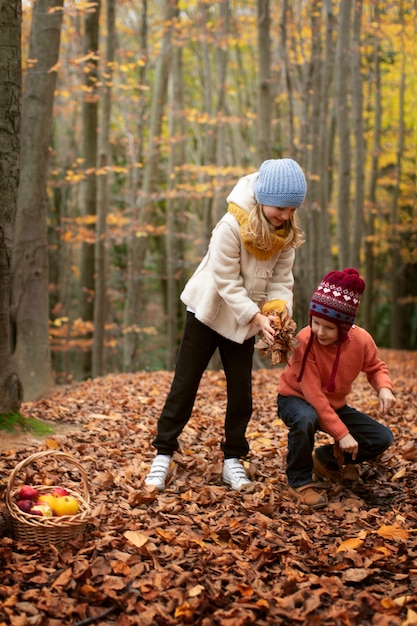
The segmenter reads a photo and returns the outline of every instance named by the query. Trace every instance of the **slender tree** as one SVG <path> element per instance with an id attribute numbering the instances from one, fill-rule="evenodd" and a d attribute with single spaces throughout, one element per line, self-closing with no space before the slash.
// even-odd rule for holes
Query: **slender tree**
<path id="1" fill-rule="evenodd" d="M 115 41 L 115 0 L 107 0 L 107 29 L 105 65 L 102 71 L 101 120 L 99 132 L 98 165 L 97 196 L 97 216 L 95 250 L 95 287 L 94 310 L 94 326 L 92 364 L 92 373 L 94 377 L 105 374 L 105 327 L 108 302 L 106 297 L 107 283 L 107 221 L 109 198 L 109 181 L 110 161 L 109 138 L 111 111 L 112 83 Z"/>
<path id="2" fill-rule="evenodd" d="M 80 317 L 86 325 L 86 338 L 92 340 L 92 332 L 87 326 L 93 324 L 94 314 L 95 264 L 95 219 L 97 215 L 97 179 L 96 175 L 98 139 L 98 63 L 100 0 L 96 0 L 92 9 L 85 14 L 85 91 L 82 110 L 83 130 L 83 149 L 85 176 L 84 187 L 83 210 L 88 238 L 82 243 L 81 269 L 80 273 L 81 283 Z M 92 375 L 92 347 L 88 345 L 83 354 L 82 365 L 83 377 L 87 378 Z"/>
<path id="3" fill-rule="evenodd" d="M 356 267 L 360 267 L 360 258 L 362 239 L 364 220 L 364 201 L 365 195 L 364 190 L 365 174 L 365 149 L 363 113 L 363 84 L 361 64 L 361 35 L 362 13 L 362 0 L 355 0 L 353 11 L 352 46 L 351 60 L 352 62 L 352 109 L 355 162 L 354 178 L 355 182 L 354 189 L 354 210 L 353 233 L 349 265 Z"/>
<path id="4" fill-rule="evenodd" d="M 24 388 L 25 401 L 35 399 L 47 390 L 53 383 L 50 354 L 49 337 L 48 252 L 46 206 L 46 188 L 54 96 L 57 79 L 57 64 L 59 56 L 63 0 L 36 0 L 33 9 L 29 53 L 30 60 L 25 79 L 22 113 L 21 154 L 21 167 L 13 258 L 12 314 L 16 328 L 16 343 L 14 353 L 14 360 Z"/>
<path id="5" fill-rule="evenodd" d="M 405 306 L 401 299 L 405 297 L 405 283 L 404 279 L 405 267 L 401 257 L 402 239 L 398 220 L 399 207 L 400 189 L 402 177 L 402 157 L 404 150 L 404 136 L 405 132 L 404 123 L 405 91 L 406 84 L 405 59 L 403 53 L 402 68 L 400 82 L 398 112 L 398 130 L 397 151 L 395 167 L 395 177 L 394 192 L 392 197 L 391 218 L 391 232 L 392 274 L 391 287 L 392 291 L 391 324 L 390 338 L 392 347 L 398 349 L 406 347 L 407 332 L 404 333 L 404 326 L 406 329 L 408 325 L 404 317 Z"/>
<path id="6" fill-rule="evenodd" d="M 168 123 L 171 140 L 169 158 L 169 180 L 166 204 L 166 303 L 167 337 L 166 368 L 170 370 L 174 369 L 177 354 L 179 331 L 183 324 L 183 317 L 177 310 L 182 307 L 179 301 L 179 296 L 184 284 L 184 240 L 185 220 L 181 213 L 181 201 L 176 193 L 176 189 L 183 181 L 181 165 L 185 162 L 185 125 L 182 113 L 184 109 L 182 47 L 179 42 L 172 50 L 169 83 L 168 98 L 169 118 Z M 175 17 L 179 20 L 179 11 Z"/>
<path id="7" fill-rule="evenodd" d="M 0 415 L 19 409 L 23 398 L 22 384 L 13 366 L 11 355 L 10 308 L 10 298 L 12 279 L 12 249 L 18 193 L 21 110 L 20 104 L 21 92 L 21 51 L 20 42 L 22 13 L 21 3 L 13 0 L 0 0 L 0 69 Z"/>
<path id="8" fill-rule="evenodd" d="M 351 12 L 352 0 L 340 0 L 340 10 L 336 61 L 337 65 L 336 100 L 335 99 L 337 126 L 339 143 L 338 170 L 338 218 L 337 223 L 338 233 L 339 263 L 340 267 L 347 267 L 349 263 L 350 241 L 350 193 L 351 171 L 351 148 L 349 94 L 350 74 L 349 62 L 350 54 Z"/>
<path id="9" fill-rule="evenodd" d="M 149 128 L 149 138 L 146 152 L 143 179 L 143 186 L 138 198 L 133 234 L 130 242 L 129 255 L 128 282 L 124 316 L 125 327 L 129 330 L 124 334 L 124 369 L 129 372 L 134 366 L 138 348 L 140 321 L 141 323 L 141 306 L 144 300 L 143 281 L 143 272 L 149 243 L 146 228 L 151 221 L 154 206 L 151 193 L 155 191 L 158 175 L 158 167 L 160 152 L 160 141 L 163 118 L 166 103 L 169 71 L 169 60 L 171 52 L 173 20 L 177 9 L 177 1 L 164 0 L 164 30 L 161 40 L 161 47 L 157 64 L 154 89 L 152 94 L 151 113 Z"/>
<path id="10" fill-rule="evenodd" d="M 126 133 L 128 148 L 128 161 L 131 166 L 129 180 L 128 209 L 126 213 L 134 227 L 127 237 L 127 251 L 126 256 L 127 267 L 124 294 L 123 324 L 124 330 L 122 360 L 122 371 L 129 371 L 133 369 L 138 351 L 139 337 L 139 314 L 137 308 L 140 304 L 135 297 L 140 293 L 139 284 L 139 277 L 137 271 L 136 242 L 137 204 L 140 191 L 143 181 L 143 169 L 138 165 L 143 163 L 144 158 L 145 140 L 148 119 L 147 114 L 147 95 L 149 88 L 147 83 L 148 53 L 148 5 L 147 0 L 142 0 L 140 18 L 140 29 L 138 57 L 139 61 L 137 83 L 139 95 L 137 105 L 137 113 L 135 117 L 134 133 L 126 126 Z"/>
<path id="11" fill-rule="evenodd" d="M 259 66 L 258 73 L 259 77 L 258 100 L 258 117 L 259 133 L 258 146 L 259 162 L 261 163 L 265 160 L 271 158 L 272 153 L 271 144 L 271 128 L 273 104 L 271 81 L 271 40 L 270 31 L 271 27 L 270 8 L 270 4 L 269 0 L 257 0 L 257 7 L 258 42 L 259 56 Z"/>
<path id="12" fill-rule="evenodd" d="M 364 293 L 363 320 L 364 325 L 374 336 L 375 330 L 373 319 L 373 309 L 375 286 L 375 227 L 377 208 L 377 191 L 379 172 L 379 159 L 381 151 L 382 99 L 382 91 L 380 38 L 377 32 L 372 38 L 373 64 L 367 71 L 371 73 L 373 89 L 371 93 L 373 105 L 372 114 L 372 126 L 373 130 L 369 174 L 369 184 L 367 204 L 365 212 L 365 241 L 364 245 L 365 257 L 365 278 L 367 287 Z M 380 17 L 379 8 L 376 3 L 374 19 L 375 23 L 379 25 Z"/>

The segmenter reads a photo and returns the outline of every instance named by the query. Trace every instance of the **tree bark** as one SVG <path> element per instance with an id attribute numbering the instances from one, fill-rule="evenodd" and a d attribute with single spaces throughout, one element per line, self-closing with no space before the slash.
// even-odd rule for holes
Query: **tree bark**
<path id="1" fill-rule="evenodd" d="M 21 156 L 21 167 L 13 258 L 12 314 L 16 325 L 16 344 L 14 352 L 14 361 L 24 388 L 25 401 L 37 399 L 53 385 L 49 339 L 48 249 L 46 209 L 46 187 L 54 95 L 57 79 L 57 64 L 59 56 L 63 0 L 36 0 L 33 12 L 29 51 L 30 63 L 26 75 L 22 111 Z"/>
<path id="2" fill-rule="evenodd" d="M 400 189 L 402 174 L 402 156 L 404 149 L 404 123 L 405 89 L 406 81 L 404 55 L 403 58 L 403 65 L 400 82 L 398 114 L 398 132 L 397 157 L 395 177 L 395 183 L 392 201 L 391 216 L 391 252 L 392 256 L 391 307 L 390 344 L 393 349 L 400 349 L 406 347 L 407 343 L 403 340 L 407 338 L 407 333 L 404 333 L 404 329 L 407 325 L 404 315 L 405 307 L 401 300 L 405 296 L 404 289 L 405 283 L 404 279 L 405 267 L 401 257 L 402 239 L 401 230 L 398 226 L 398 220 Z"/>
<path id="3" fill-rule="evenodd" d="M 23 389 L 18 375 L 14 369 L 11 356 L 10 298 L 12 279 L 12 251 L 17 204 L 19 177 L 20 132 L 21 118 L 21 49 L 20 44 L 22 13 L 21 3 L 10 0 L 0 0 L 0 69 L 0 239 L 0 414 L 6 414 L 19 409 L 23 398 Z"/>
<path id="4" fill-rule="evenodd" d="M 364 220 L 364 196 L 365 148 L 363 114 L 363 87 L 360 50 L 361 45 L 362 0 L 355 0 L 354 7 L 352 49 L 352 106 L 353 126 L 355 141 L 355 180 L 354 213 L 353 233 L 350 259 L 349 265 L 359 269 L 360 266 L 360 257 Z"/>
<path id="5" fill-rule="evenodd" d="M 373 100 L 374 104 L 373 125 L 373 138 L 372 143 L 367 210 L 365 214 L 365 282 L 367 286 L 364 293 L 363 305 L 362 309 L 363 313 L 363 323 L 366 329 L 373 335 L 375 331 L 373 320 L 374 286 L 375 272 L 375 256 L 374 249 L 375 225 L 377 206 L 378 167 L 381 148 L 380 144 L 382 120 L 382 92 L 381 77 L 380 54 L 380 40 L 377 34 L 373 39 L 373 57 L 374 91 Z M 379 22 L 379 14 L 378 5 L 376 5 L 375 12 L 375 23 Z"/>
<path id="6" fill-rule="evenodd" d="M 172 52 L 169 88 L 169 133 L 172 138 L 170 147 L 169 166 L 169 191 L 166 204 L 166 313 L 167 325 L 167 348 L 165 361 L 167 370 L 173 370 L 175 365 L 180 334 L 184 321 L 183 306 L 179 299 L 185 281 L 184 268 L 184 237 L 180 235 L 186 231 L 185 218 L 181 214 L 181 202 L 176 195 L 176 186 L 182 183 L 182 175 L 181 166 L 185 161 L 185 126 L 182 114 L 184 107 L 183 78 L 182 71 L 182 51 L 180 46 L 174 48 Z"/>
<path id="7" fill-rule="evenodd" d="M 257 0 L 258 32 L 259 67 L 258 72 L 258 126 L 259 130 L 258 145 L 259 163 L 270 158 L 272 154 L 271 145 L 272 96 L 271 95 L 271 69 L 270 12 L 270 5 L 269 0 Z"/>
<path id="8" fill-rule="evenodd" d="M 145 164 L 143 178 L 143 187 L 139 197 L 134 232 L 130 242 L 127 294 L 124 315 L 124 325 L 126 330 L 124 336 L 123 355 L 124 371 L 130 371 L 135 368 L 135 363 L 139 342 L 139 335 L 141 316 L 141 309 L 143 305 L 143 272 L 148 246 L 148 236 L 146 228 L 150 222 L 154 206 L 151 196 L 156 184 L 160 149 L 160 140 L 164 107 L 166 103 L 169 68 L 169 59 L 171 52 L 171 40 L 173 20 L 177 10 L 177 1 L 164 0 L 164 31 L 162 35 L 161 48 L 156 70 L 154 90 L 152 94 L 151 113 L 149 127 L 149 139 L 145 157 Z"/>
<path id="9" fill-rule="evenodd" d="M 337 57 L 336 112 L 339 146 L 338 183 L 338 231 L 339 267 L 346 267 L 349 262 L 350 240 L 350 196 L 351 162 L 350 131 L 348 89 L 350 74 L 349 68 L 350 50 L 351 15 L 351 0 L 341 0 L 339 22 L 337 50 Z"/>
<path id="10" fill-rule="evenodd" d="M 107 285 L 107 217 L 109 200 L 108 196 L 110 155 L 109 146 L 109 137 L 111 113 L 112 82 L 115 39 L 115 0 L 107 0 L 107 38 L 105 66 L 102 71 L 101 121 L 100 126 L 98 158 L 97 203 L 97 216 L 95 250 L 95 287 L 94 310 L 94 326 L 92 364 L 92 371 L 93 377 L 100 376 L 105 373 L 105 325 L 107 317 L 107 309 L 108 305 L 106 293 Z"/>
<path id="11" fill-rule="evenodd" d="M 139 290 L 137 289 L 138 279 L 136 272 L 137 259 L 136 254 L 136 234 L 138 197 L 143 183 L 143 170 L 139 168 L 138 164 L 143 162 L 145 138 L 148 119 L 146 113 L 146 107 L 147 101 L 145 88 L 147 79 L 148 47 L 147 0 L 142 0 L 140 39 L 139 45 L 140 53 L 140 61 L 138 75 L 139 97 L 137 109 L 137 124 L 135 137 L 128 133 L 130 147 L 129 154 L 132 167 L 130 183 L 131 192 L 129 198 L 130 205 L 129 216 L 133 225 L 132 232 L 128 238 L 127 251 L 126 293 L 123 314 L 123 328 L 124 326 L 122 365 L 123 371 L 131 371 L 134 367 L 139 345 L 139 314 L 136 307 L 141 305 L 135 300 Z"/>
<path id="12" fill-rule="evenodd" d="M 84 186 L 83 213 L 86 221 L 85 226 L 90 233 L 87 240 L 82 243 L 81 268 L 80 274 L 81 280 L 80 309 L 80 316 L 85 325 L 86 348 L 83 353 L 82 364 L 82 374 L 85 379 L 92 375 L 92 332 L 88 327 L 93 325 L 94 313 L 95 259 L 95 218 L 97 214 L 97 179 L 96 175 L 97 161 L 98 129 L 98 96 L 97 92 L 98 70 L 99 28 L 100 0 L 96 0 L 95 8 L 85 16 L 85 53 L 88 58 L 86 62 L 86 91 L 84 97 L 82 114 L 83 124 L 83 149 L 85 176 Z"/>

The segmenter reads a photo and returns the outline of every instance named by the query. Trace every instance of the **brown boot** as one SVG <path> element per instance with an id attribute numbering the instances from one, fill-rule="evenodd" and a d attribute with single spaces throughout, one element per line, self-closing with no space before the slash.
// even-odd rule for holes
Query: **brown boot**
<path id="1" fill-rule="evenodd" d="M 342 480 L 345 481 L 356 482 L 360 480 L 360 474 L 357 465 L 349 464 L 343 467 L 341 472 L 342 476 Z"/>
<path id="2" fill-rule="evenodd" d="M 289 486 L 289 492 L 291 496 L 297 503 L 306 505 L 313 509 L 320 509 L 328 505 L 328 500 L 325 491 L 316 489 L 314 482 L 300 487 L 293 487 Z"/>
<path id="3" fill-rule="evenodd" d="M 341 471 L 336 470 L 332 470 L 326 467 L 317 457 L 315 453 L 313 453 L 313 473 L 320 479 L 329 480 L 335 483 L 340 483 L 342 479 Z"/>

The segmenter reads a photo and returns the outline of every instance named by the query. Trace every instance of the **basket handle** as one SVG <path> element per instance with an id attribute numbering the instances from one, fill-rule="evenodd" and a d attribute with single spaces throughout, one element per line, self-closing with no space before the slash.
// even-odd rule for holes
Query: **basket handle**
<path id="1" fill-rule="evenodd" d="M 12 503 L 11 494 L 16 477 L 21 470 L 27 466 L 38 460 L 48 456 L 53 456 L 61 459 L 73 465 L 75 465 L 81 476 L 81 484 L 83 492 L 83 498 L 88 505 L 90 498 L 88 484 L 88 478 L 85 471 L 78 461 L 71 456 L 61 451 L 55 450 L 46 450 L 31 455 L 19 462 L 10 474 L 8 481 L 6 493 L 6 499 L 9 505 Z"/>

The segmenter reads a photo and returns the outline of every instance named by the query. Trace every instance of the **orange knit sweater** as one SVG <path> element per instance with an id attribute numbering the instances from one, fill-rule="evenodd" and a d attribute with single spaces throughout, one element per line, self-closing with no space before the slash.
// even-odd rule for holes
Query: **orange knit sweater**
<path id="1" fill-rule="evenodd" d="M 370 384 L 377 393 L 383 386 L 392 390 L 393 386 L 386 365 L 377 355 L 377 347 L 371 335 L 365 330 L 354 325 L 349 333 L 347 340 L 341 345 L 341 352 L 335 380 L 335 392 L 328 392 L 325 388 L 330 376 L 337 349 L 336 345 L 326 346 L 320 345 L 315 336 L 308 356 L 301 382 L 297 382 L 297 377 L 300 372 L 302 359 L 310 336 L 311 330 L 309 326 L 304 328 L 297 334 L 298 346 L 293 352 L 288 365 L 280 377 L 279 384 L 279 393 L 285 396 L 296 396 L 303 399 L 313 406 L 318 414 L 321 428 L 338 441 L 350 432 L 334 411 L 347 404 L 346 399 L 351 390 L 352 384 L 361 372 L 365 373 Z"/>

